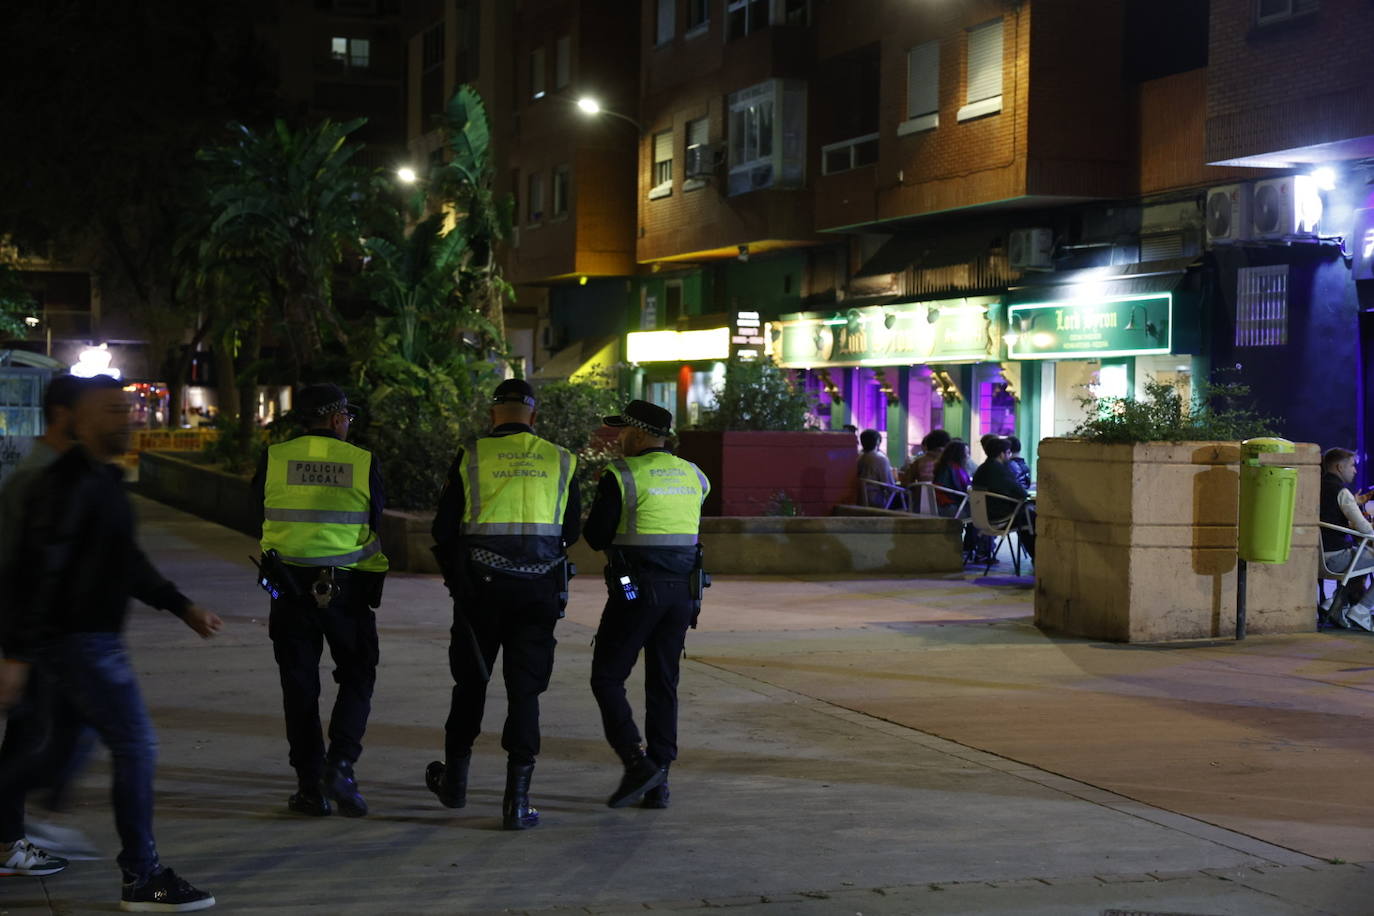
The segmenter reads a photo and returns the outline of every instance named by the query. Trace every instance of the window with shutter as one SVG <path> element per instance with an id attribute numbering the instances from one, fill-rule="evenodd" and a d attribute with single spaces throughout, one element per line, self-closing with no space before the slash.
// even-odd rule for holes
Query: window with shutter
<path id="1" fill-rule="evenodd" d="M 530 65 L 531 99 L 541 99 L 545 94 L 545 53 L 543 48 L 538 48 L 531 52 Z"/>
<path id="2" fill-rule="evenodd" d="M 658 0 L 657 7 L 656 45 L 662 45 L 671 42 L 674 36 L 675 32 L 676 0 Z"/>
<path id="3" fill-rule="evenodd" d="M 930 41 L 911 49 L 907 55 L 907 94 L 906 119 L 898 128 L 899 136 L 938 127 L 939 81 L 939 41 Z"/>
<path id="4" fill-rule="evenodd" d="M 1000 112 L 1002 104 L 1003 38 L 1003 21 L 999 19 L 969 30 L 967 36 L 966 81 L 966 103 L 958 114 L 959 121 Z"/>
<path id="5" fill-rule="evenodd" d="M 649 194 L 650 198 L 668 196 L 671 192 L 673 173 L 673 134 L 671 130 L 657 133 L 653 136 L 653 158 L 652 187 Z"/>
<path id="6" fill-rule="evenodd" d="M 565 35 L 557 39 L 555 49 L 555 89 L 562 89 L 570 84 L 570 37 Z"/>

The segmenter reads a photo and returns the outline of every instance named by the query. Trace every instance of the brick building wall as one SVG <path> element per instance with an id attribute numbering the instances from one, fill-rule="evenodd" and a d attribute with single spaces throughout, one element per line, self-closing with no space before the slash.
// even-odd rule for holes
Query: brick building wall
<path id="1" fill-rule="evenodd" d="M 641 263 L 708 252 L 718 256 L 739 246 L 771 240 L 806 242 L 815 240 L 810 190 L 760 190 L 731 197 L 725 194 L 725 169 L 692 190 L 684 186 L 683 167 L 687 121 L 709 117 L 709 143 L 723 147 L 728 117 L 727 95 L 771 78 L 807 78 L 811 59 L 810 28 L 775 25 L 727 43 L 724 39 L 724 2 L 713 2 L 707 27 L 689 37 L 685 33 L 686 4 L 680 2 L 673 41 L 656 46 L 656 1 L 641 0 L 642 94 L 639 113 L 646 132 L 640 145 L 636 175 L 639 219 L 636 258 Z M 673 130 L 674 158 L 671 194 L 651 201 L 654 134 Z"/>
<path id="2" fill-rule="evenodd" d="M 1208 68 L 1202 68 L 1144 82 L 1140 86 L 1137 111 L 1138 194 L 1148 195 L 1190 188 L 1198 188 L 1268 176 L 1267 170 L 1206 165 L 1206 108 L 1200 101 L 1207 96 Z"/>
<path id="3" fill-rule="evenodd" d="M 1369 50 L 1374 41 L 1374 20 L 1368 0 L 1322 0 L 1315 13 L 1263 27 L 1255 25 L 1255 0 L 1211 0 L 1206 160 L 1214 163 L 1359 137 L 1374 136 L 1374 105 L 1369 105 L 1369 87 L 1374 75 L 1374 57 Z"/>

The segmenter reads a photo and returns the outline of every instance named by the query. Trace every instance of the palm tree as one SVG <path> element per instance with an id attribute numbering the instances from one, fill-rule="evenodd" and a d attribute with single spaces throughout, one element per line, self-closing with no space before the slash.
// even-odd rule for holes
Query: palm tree
<path id="1" fill-rule="evenodd" d="M 207 234 L 206 254 L 214 259 L 240 262 L 260 277 L 286 332 L 296 376 L 324 352 L 326 332 L 345 345 L 348 337 L 332 303 L 333 272 L 359 235 L 359 217 L 369 193 L 369 172 L 349 163 L 360 147 L 347 143 L 348 136 L 365 122 L 363 118 L 341 124 L 327 120 L 294 132 L 280 119 L 269 132 L 257 133 L 240 123 L 230 126 L 236 138 L 228 144 L 201 151 L 198 157 L 212 168 L 214 188 L 209 206 L 213 219 Z"/>

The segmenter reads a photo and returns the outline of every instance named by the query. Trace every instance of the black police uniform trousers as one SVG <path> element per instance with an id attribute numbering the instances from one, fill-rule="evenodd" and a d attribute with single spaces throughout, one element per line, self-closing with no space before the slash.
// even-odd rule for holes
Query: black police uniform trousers
<path id="1" fill-rule="evenodd" d="M 599 707 L 606 737 L 611 746 L 618 750 L 639 747 L 640 737 L 626 694 L 625 684 L 642 649 L 644 654 L 646 708 L 645 713 L 646 754 L 660 766 L 670 765 L 677 757 L 677 694 L 680 660 L 694 611 L 687 577 L 642 578 L 637 599 L 628 602 L 622 594 L 609 596 L 596 634 L 590 684 Z"/>
<path id="2" fill-rule="evenodd" d="M 326 754 L 319 711 L 320 684 L 319 667 L 325 642 L 334 662 L 333 679 L 339 685 L 328 728 L 328 757 L 353 764 L 358 760 L 370 711 L 379 651 L 375 615 L 361 590 L 345 580 L 327 608 L 318 608 L 313 598 L 271 600 L 269 632 L 280 674 L 290 762 L 303 785 L 310 785 L 322 776 Z"/>
<path id="3" fill-rule="evenodd" d="M 487 671 L 494 675 L 498 651 L 502 657 L 501 671 L 507 695 L 507 712 L 502 735 L 502 746 L 512 764 L 532 764 L 540 751 L 539 696 L 549 687 L 556 644 L 554 628 L 562 609 L 558 581 L 551 574 L 530 579 L 492 574 L 475 577 L 456 598 L 449 652 L 450 669 L 454 681 L 450 711 L 445 728 L 445 754 L 450 762 L 469 754 L 481 728 L 488 685 L 477 662 L 476 649 L 480 650 Z"/>

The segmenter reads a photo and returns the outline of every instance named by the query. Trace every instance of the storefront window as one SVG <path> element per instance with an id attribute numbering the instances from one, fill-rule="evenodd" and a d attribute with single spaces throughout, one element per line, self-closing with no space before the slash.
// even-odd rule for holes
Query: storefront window
<path id="1" fill-rule="evenodd" d="M 991 435 L 1006 436 L 1015 434 L 1016 408 L 1016 399 L 1011 390 L 1011 383 L 999 366 L 977 366 L 976 379 L 978 420 L 976 436 Z"/>
<path id="2" fill-rule="evenodd" d="M 1137 357 L 1135 368 L 1135 398 L 1142 399 L 1146 398 L 1145 384 L 1152 380 L 1174 385 L 1184 403 L 1190 403 L 1192 396 L 1192 374 L 1189 356 L 1168 355 Z"/>

